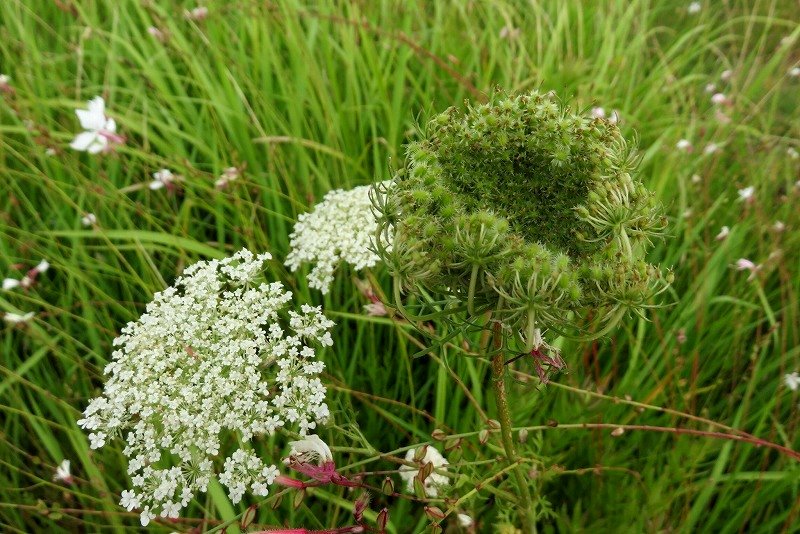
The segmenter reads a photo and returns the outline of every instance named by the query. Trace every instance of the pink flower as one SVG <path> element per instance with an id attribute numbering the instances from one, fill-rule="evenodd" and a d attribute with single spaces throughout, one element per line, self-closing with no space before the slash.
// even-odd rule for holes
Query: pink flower
<path id="1" fill-rule="evenodd" d="M 711 102 L 716 105 L 727 105 L 729 102 L 728 98 L 722 93 L 715 93 L 711 98 Z"/>
<path id="2" fill-rule="evenodd" d="M 147 27 L 147 33 L 159 41 L 165 42 L 167 37 L 165 31 L 153 26 Z"/>
<path id="3" fill-rule="evenodd" d="M 370 303 L 364 306 L 364 308 L 368 316 L 380 317 L 388 315 L 388 313 L 383 303 L 379 301 Z"/>
<path id="4" fill-rule="evenodd" d="M 323 484 L 329 483 L 349 487 L 359 487 L 358 483 L 349 480 L 337 472 L 330 449 L 317 435 L 311 434 L 300 440 L 289 442 L 291 448 L 289 457 L 284 459 L 284 463 L 291 469 L 309 477 Z M 297 482 L 287 477 L 279 477 L 284 480 L 275 479 L 292 487 L 297 487 Z"/>
<path id="5" fill-rule="evenodd" d="M 757 265 L 750 260 L 745 258 L 741 258 L 736 261 L 735 267 L 738 271 L 742 271 L 746 270 L 750 271 L 750 275 L 747 280 L 750 281 L 756 278 L 757 272 L 761 270 L 761 265 Z"/>
<path id="6" fill-rule="evenodd" d="M 208 17 L 209 12 L 207 8 L 203 6 L 199 6 L 190 10 L 186 10 L 183 15 L 188 19 L 196 21 L 201 21 Z"/>

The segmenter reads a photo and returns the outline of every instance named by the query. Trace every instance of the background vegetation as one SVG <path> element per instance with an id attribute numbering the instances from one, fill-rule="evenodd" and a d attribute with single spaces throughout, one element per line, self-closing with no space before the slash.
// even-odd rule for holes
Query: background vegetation
<path id="1" fill-rule="evenodd" d="M 553 511 L 542 530 L 605 532 L 791 532 L 800 521 L 800 463 L 782 451 L 731 439 L 632 429 L 615 438 L 610 431 L 622 424 L 736 434 L 738 428 L 778 445 L 800 450 L 798 394 L 784 384 L 784 374 L 800 370 L 798 161 L 787 149 L 800 149 L 800 78 L 788 72 L 800 59 L 798 4 L 792 0 L 703 1 L 698 13 L 689 13 L 689 2 L 638 0 L 590 2 L 439 1 L 321 3 L 208 0 L 208 17 L 196 21 L 182 15 L 195 4 L 164 0 L 5 0 L 0 8 L 0 72 L 12 77 L 0 100 L 0 275 L 18 277 L 44 257 L 53 265 L 30 291 L 0 292 L 1 311 L 37 312 L 30 325 L 0 327 L 0 529 L 7 532 L 136 530 L 139 518 L 116 505 L 128 482 L 119 442 L 93 453 L 75 421 L 88 399 L 98 393 L 114 335 L 190 262 L 247 247 L 274 254 L 270 275 L 289 284 L 299 300 L 323 304 L 337 323 L 334 348 L 325 354 L 335 426 L 320 433 L 333 446 L 344 473 L 398 468 L 373 451 L 404 455 L 405 447 L 431 440 L 431 432 L 470 433 L 453 457 L 462 456 L 453 496 L 465 496 L 476 484 L 511 490 L 493 476 L 499 469 L 496 437 L 482 445 L 477 434 L 492 415 L 488 365 L 445 350 L 413 359 L 420 336 L 383 318 L 367 318 L 351 272 L 344 268 L 326 299 L 283 268 L 292 222 L 328 190 L 388 179 L 403 157 L 403 146 L 431 114 L 500 87 L 508 91 L 553 90 L 580 109 L 618 110 L 625 134 L 640 138 L 643 180 L 658 193 L 670 216 L 670 234 L 649 258 L 676 269 L 670 306 L 653 311 L 650 322 L 632 318 L 603 342 L 559 343 L 570 369 L 544 388 L 522 380 L 513 385 L 514 424 L 534 427 L 522 452 L 541 459 L 533 474 L 541 509 Z M 348 524 L 353 494 L 331 488 L 312 492 L 298 508 L 271 499 L 257 509 L 256 524 L 323 528 Z M 111 154 L 92 156 L 67 148 L 79 127 L 73 110 L 101 94 L 127 142 Z M 233 507 L 220 487 L 212 487 L 180 522 L 150 524 L 155 532 L 219 527 L 255 501 Z M 373 510 L 387 505 L 395 532 L 421 532 L 427 523 L 422 504 L 374 495 Z M 492 491 L 482 488 L 459 506 L 487 533 L 505 516 Z M 163 166 L 186 176 L 178 192 L 148 190 L 149 175 Z M 71 459 L 74 485 L 52 482 L 55 465 Z M 230 165 L 243 169 L 242 177 L 222 191 L 214 180 Z M 741 257 L 763 265 L 753 280 L 731 267 Z M 263 454 L 278 458 L 287 440 L 280 436 L 261 444 Z M 730 102 L 716 106 L 704 87 L 713 82 Z M 736 190 L 754 185 L 753 203 L 739 200 Z M 91 211 L 98 218 L 95 228 L 82 227 L 81 218 Z M 675 149 L 680 138 L 692 141 L 692 154 Z M 714 239 L 723 224 L 732 228 L 726 240 Z M 150 25 L 163 32 L 163 41 L 147 32 Z M 533 371 L 520 359 L 517 371 Z M 380 486 L 382 474 L 367 479 Z"/>

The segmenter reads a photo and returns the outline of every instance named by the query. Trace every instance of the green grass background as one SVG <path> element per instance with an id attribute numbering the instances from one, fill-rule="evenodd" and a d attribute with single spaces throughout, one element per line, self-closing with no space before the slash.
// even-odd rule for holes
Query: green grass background
<path id="1" fill-rule="evenodd" d="M 293 220 L 329 190 L 388 179 L 403 159 L 403 146 L 432 113 L 492 91 L 554 90 L 581 111 L 596 105 L 619 111 L 626 136 L 638 135 L 643 158 L 641 178 L 657 192 L 670 218 L 669 234 L 649 258 L 675 269 L 676 280 L 665 307 L 650 313 L 651 322 L 632 318 L 605 340 L 589 343 L 559 342 L 570 370 L 544 389 L 525 382 L 512 385 L 514 425 L 537 426 L 554 419 L 563 426 L 532 431 L 521 453 L 538 459 L 534 483 L 544 532 L 797 532 L 800 521 L 800 463 L 774 449 L 726 440 L 639 430 L 612 437 L 609 429 L 569 429 L 567 423 L 637 424 L 719 431 L 717 423 L 741 429 L 780 445 L 800 450 L 798 394 L 783 386 L 783 374 L 800 369 L 798 167 L 786 149 L 800 149 L 800 80 L 786 74 L 800 59 L 799 5 L 793 0 L 705 0 L 699 14 L 687 14 L 688 1 L 393 1 L 325 2 L 207 1 L 208 19 L 190 22 L 181 13 L 195 4 L 164 0 L 4 0 L 0 9 L 0 72 L 9 74 L 13 90 L 0 98 L 0 277 L 22 275 L 13 265 L 33 266 L 44 257 L 53 265 L 33 291 L 0 292 L 0 310 L 38 313 L 28 328 L 0 325 L 0 531 L 122 531 L 139 529 L 138 517 L 116 505 L 128 483 L 119 441 L 94 452 L 74 422 L 89 399 L 99 393 L 114 334 L 190 262 L 247 247 L 274 254 L 269 275 L 290 285 L 298 300 L 323 304 L 337 323 L 334 347 L 325 354 L 335 426 L 323 431 L 345 473 L 398 469 L 375 451 L 404 455 L 404 447 L 428 441 L 433 429 L 465 434 L 453 497 L 467 496 L 458 509 L 477 518 L 479 532 L 491 532 L 510 508 L 497 497 L 514 488 L 501 476 L 496 437 L 483 446 L 476 436 L 493 412 L 487 365 L 446 350 L 412 360 L 418 336 L 385 320 L 366 318 L 349 270 L 343 268 L 326 299 L 282 266 Z M 256 510 L 255 524 L 323 528 L 349 524 L 352 495 L 337 487 L 310 493 L 298 508 L 271 498 Z M 93 157 L 67 148 L 79 127 L 73 110 L 100 94 L 128 141 L 114 153 Z M 232 506 L 218 487 L 185 510 L 185 516 L 208 521 L 151 524 L 153 532 L 219 528 L 255 501 Z M 393 532 L 417 532 L 427 528 L 422 504 L 374 495 L 373 509 L 389 506 Z M 181 196 L 147 189 L 150 174 L 164 166 L 186 176 Z M 716 119 L 705 84 L 714 83 L 732 99 L 729 125 Z M 70 458 L 77 484 L 69 487 L 51 481 L 55 464 Z M 213 181 L 228 166 L 244 167 L 243 178 L 222 192 Z M 754 282 L 731 267 L 740 256 L 765 265 Z M 262 441 L 260 453 L 277 459 L 285 450 L 285 435 Z M 755 185 L 755 204 L 737 201 L 737 188 Z M 695 153 L 683 154 L 673 148 L 681 137 L 693 141 Z M 80 218 L 90 211 L 98 216 L 97 229 L 82 228 Z M 169 36 L 164 44 L 146 33 L 154 25 Z M 726 241 L 714 240 L 722 224 L 732 228 Z M 625 399 L 673 410 L 639 409 Z M 722 151 L 706 156 L 702 148 L 713 141 Z M 503 27 L 519 28 L 518 36 L 502 37 Z M 771 229 L 778 219 L 787 225 L 783 234 Z M 719 81 L 726 68 L 734 72 L 729 82 Z M 380 486 L 382 474 L 367 479 Z"/>

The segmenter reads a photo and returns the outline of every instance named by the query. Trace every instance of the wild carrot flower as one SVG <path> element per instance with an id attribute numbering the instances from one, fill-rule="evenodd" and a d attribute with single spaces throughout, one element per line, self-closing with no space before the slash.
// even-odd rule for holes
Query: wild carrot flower
<path id="1" fill-rule="evenodd" d="M 399 474 L 401 478 L 405 483 L 408 492 L 414 492 L 414 480 L 419 474 L 421 469 L 428 463 L 432 464 L 434 470 L 423 482 L 425 492 L 428 497 L 437 497 L 441 489 L 449 485 L 450 481 L 448 477 L 442 474 L 436 472 L 436 470 L 443 471 L 447 471 L 448 462 L 437 449 L 431 446 L 424 445 L 424 455 L 417 449 L 411 449 L 406 453 L 405 460 L 420 465 L 416 468 L 408 466 L 404 466 L 399 469 Z"/>
<path id="2" fill-rule="evenodd" d="M 246 489 L 262 496 L 277 474 L 275 466 L 260 459 L 246 446 L 226 456 L 225 444 L 233 442 L 249 443 L 253 438 L 291 424 L 304 434 L 330 415 L 325 400 L 326 390 L 318 377 L 325 365 L 317 359 L 315 345 L 332 346 L 329 328 L 334 324 L 323 316 L 319 308 L 303 304 L 299 312 L 286 309 L 292 298 L 279 282 L 261 282 L 262 265 L 272 257 L 243 250 L 224 260 L 201 261 L 187 268 L 171 287 L 157 294 L 138 321 L 129 323 L 114 342 L 116 349 L 104 373 L 108 376 L 103 395 L 91 401 L 78 424 L 89 432 L 92 449 L 103 446 L 106 441 L 119 436 L 127 442 L 124 450 L 133 487 L 123 493 L 122 505 L 129 509 L 140 508 L 143 525 L 157 516 L 172 517 L 215 477 L 228 487 L 231 498 L 237 502 Z M 224 469 L 219 473 L 215 465 L 217 457 L 224 458 Z"/>
<path id="3" fill-rule="evenodd" d="M 435 294 L 464 302 L 470 314 L 494 309 L 494 318 L 509 327 L 510 338 L 523 340 L 525 353 L 542 346 L 541 333 L 547 329 L 587 331 L 579 318 L 592 314 L 610 328 L 619 322 L 628 310 L 641 313 L 666 286 L 661 270 L 642 261 L 642 254 L 666 224 L 652 194 L 634 177 L 639 157 L 626 143 L 618 127 L 595 111 L 592 119 L 572 112 L 552 95 L 535 93 L 512 97 L 499 96 L 494 102 L 468 108 L 464 113 L 452 108 L 430 120 L 424 139 L 409 146 L 406 163 L 388 189 L 377 186 L 373 197 L 379 216 L 374 248 L 395 279 L 395 300 L 402 306 L 401 292 Z"/>
<path id="4" fill-rule="evenodd" d="M 336 190 L 328 192 L 320 203 L 315 206 L 312 212 L 299 215 L 298 220 L 290 236 L 290 250 L 285 263 L 293 272 L 298 270 L 303 263 L 310 263 L 314 264 L 308 278 L 310 286 L 318 289 L 325 294 L 333 280 L 334 271 L 341 262 L 349 263 L 356 270 L 375 266 L 380 259 L 372 249 L 371 239 L 377 229 L 377 225 L 370 198 L 371 186 L 360 186 L 349 190 Z"/>
<path id="5" fill-rule="evenodd" d="M 105 115 L 105 103 L 102 97 L 98 96 L 88 102 L 88 108 L 75 110 L 79 120 L 85 131 L 77 135 L 69 146 L 75 150 L 88 152 L 93 155 L 103 151 L 107 151 L 110 147 L 110 143 L 122 143 L 124 138 L 116 134 L 116 122 Z"/>
<path id="6" fill-rule="evenodd" d="M 73 478 L 70 472 L 70 460 L 64 459 L 56 468 L 55 473 L 53 477 L 53 481 L 62 482 L 70 486 L 73 482 Z"/>

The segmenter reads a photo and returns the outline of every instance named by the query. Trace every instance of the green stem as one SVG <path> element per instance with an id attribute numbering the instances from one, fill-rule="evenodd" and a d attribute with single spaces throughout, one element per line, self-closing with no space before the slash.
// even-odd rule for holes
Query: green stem
<path id="1" fill-rule="evenodd" d="M 501 437 L 507 460 L 511 464 L 516 464 L 513 472 L 518 492 L 518 506 L 520 510 L 520 517 L 526 533 L 532 534 L 536 532 L 535 514 L 534 507 L 524 469 L 516 450 L 512 433 L 512 428 L 505 381 L 505 366 L 502 350 L 502 338 L 499 323 L 495 323 L 493 335 L 494 341 L 494 354 L 492 358 L 492 379 L 501 431 Z"/>

